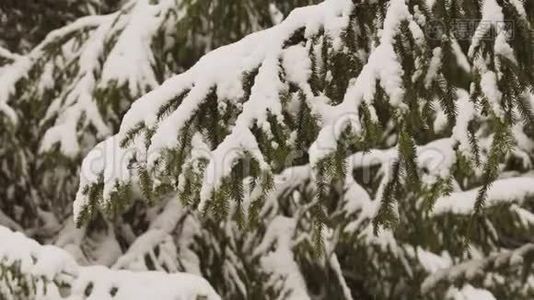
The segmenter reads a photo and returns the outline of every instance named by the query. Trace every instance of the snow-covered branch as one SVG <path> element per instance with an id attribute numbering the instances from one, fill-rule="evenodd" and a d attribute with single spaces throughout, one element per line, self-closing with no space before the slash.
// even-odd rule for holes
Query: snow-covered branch
<path id="1" fill-rule="evenodd" d="M 534 197 L 534 177 L 513 177 L 511 178 L 501 179 L 493 182 L 489 189 L 487 199 L 487 206 L 494 206 L 500 204 L 521 204 Z M 449 213 L 464 215 L 469 215 L 473 213 L 477 196 L 479 192 L 479 188 L 462 192 L 454 192 L 449 195 L 438 198 L 433 209 L 433 214 L 437 215 Z"/>
<path id="2" fill-rule="evenodd" d="M 68 253 L 61 249 L 53 246 L 43 246 L 19 233 L 15 233 L 4 227 L 0 227 L 0 239 L 3 243 L 0 247 L 0 269 L 3 275 L 0 279 L 0 295 L 5 299 L 40 299 L 80 299 L 77 297 L 86 297 L 98 299 L 147 299 L 151 298 L 192 300 L 201 298 L 215 300 L 220 298 L 206 280 L 198 276 L 185 273 L 168 274 L 160 272 L 139 272 L 111 270 L 101 266 L 80 267 Z"/>
<path id="3" fill-rule="evenodd" d="M 534 250 L 534 244 L 528 243 L 518 248 L 511 250 L 503 250 L 484 258 L 470 260 L 454 265 L 449 268 L 441 269 L 430 275 L 424 280 L 421 286 L 423 293 L 431 292 L 434 287 L 441 282 L 447 282 L 451 283 L 461 278 L 468 280 L 472 280 L 476 277 L 485 276 L 489 268 L 497 268 L 512 265 L 521 265 L 525 256 L 531 254 Z"/>
<path id="4" fill-rule="evenodd" d="M 4 66 L 0 68 L 0 112 L 4 113 L 10 118 L 12 122 L 17 122 L 17 118 L 16 114 L 8 104 L 10 97 L 15 91 L 15 85 L 22 79 L 28 76 L 31 69 L 38 61 L 42 59 L 47 49 L 57 46 L 57 43 L 75 33 L 88 28 L 93 28 L 99 25 L 106 19 L 112 18 L 112 16 L 88 16 L 79 19 L 68 25 L 59 29 L 55 30 L 48 34 L 44 41 L 43 41 L 31 51 L 27 55 L 14 57 L 13 63 Z"/>

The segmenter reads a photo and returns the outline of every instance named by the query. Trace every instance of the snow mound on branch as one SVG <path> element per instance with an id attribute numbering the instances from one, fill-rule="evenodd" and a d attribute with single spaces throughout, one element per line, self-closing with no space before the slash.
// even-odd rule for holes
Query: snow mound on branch
<path id="1" fill-rule="evenodd" d="M 488 191 L 487 204 L 489 206 L 493 206 L 502 203 L 524 202 L 528 198 L 534 196 L 534 178 L 528 177 L 517 177 L 498 180 L 493 183 Z M 469 214 L 473 211 L 479 189 L 473 189 L 468 191 L 451 193 L 449 196 L 440 197 L 436 202 L 432 213 L 436 215 L 444 214 L 449 212 L 455 214 Z"/>
<path id="2" fill-rule="evenodd" d="M 112 128 L 109 123 L 110 115 L 105 113 L 97 95 L 99 90 L 118 89 L 125 87 L 130 98 L 136 98 L 159 85 L 155 72 L 155 59 L 151 48 L 154 37 L 165 26 L 170 17 L 169 11 L 173 10 L 173 14 L 178 20 L 184 15 L 174 0 L 151 1 L 147 0 L 125 1 L 120 11 L 105 15 L 86 16 L 49 33 L 43 41 L 26 55 L 15 55 L 2 48 L 0 55 L 13 61 L 0 68 L 0 114 L 7 116 L 12 123 L 16 123 L 18 118 L 16 112 L 8 103 L 16 92 L 16 86 L 23 78 L 30 78 L 33 71 L 39 74 L 36 98 L 40 98 L 46 90 L 53 90 L 56 81 L 64 80 L 61 90 L 56 95 L 46 113 L 43 123 L 53 120 L 55 124 L 46 131 L 40 146 L 40 152 L 52 151 L 57 144 L 62 155 L 74 158 L 81 153 L 85 154 L 88 150 L 83 142 L 87 128 L 94 126 L 96 138 L 100 140 L 112 134 Z M 87 36 L 87 40 L 81 44 L 79 36 Z M 50 49 L 57 49 L 52 54 Z M 123 106 L 130 103 L 120 103 Z"/>
<path id="3" fill-rule="evenodd" d="M 108 269 L 101 266 L 84 267 L 72 288 L 74 294 L 83 293 L 89 283 L 92 283 L 94 287 L 91 294 L 94 299 L 111 300 L 159 299 L 178 300 L 192 300 L 201 299 L 216 300 L 221 299 L 211 287 L 206 280 L 196 275 L 184 273 L 177 273 L 169 274 L 162 272 L 134 272 L 122 270 L 117 271 Z M 114 296 L 110 295 L 110 291 L 116 288 L 117 290 Z"/>
<path id="4" fill-rule="evenodd" d="M 0 295 L 6 299 L 19 299 L 15 293 L 21 289 L 21 281 L 16 278 L 17 274 L 23 281 L 34 287 L 33 296 L 37 299 L 95 299 L 104 300 L 108 299 L 121 300 L 151 299 L 188 300 L 194 300 L 200 297 L 210 300 L 219 300 L 220 298 L 206 280 L 196 275 L 184 273 L 177 273 L 169 274 L 162 272 L 135 272 L 123 270 L 112 270 L 102 266 L 81 267 L 77 265 L 75 261 L 65 250 L 52 246 L 43 246 L 20 233 L 16 233 L 0 225 L 0 270 L 8 273 L 0 278 Z M 20 272 L 16 271 L 10 274 L 10 268 L 18 268 Z M 70 295 L 62 297 L 65 293 Z"/>
<path id="5" fill-rule="evenodd" d="M 271 280 L 274 281 L 282 279 L 285 280 L 284 289 L 281 294 L 289 294 L 288 299 L 299 299 L 301 300 L 310 299 L 307 292 L 306 284 L 297 264 L 292 249 L 293 245 L 292 238 L 297 224 L 294 219 L 281 216 L 277 216 L 272 221 L 268 228 L 266 233 L 261 243 L 254 251 L 255 255 L 263 253 L 267 253 L 261 260 L 261 264 L 264 269 L 271 274 Z M 267 250 L 272 247 L 273 243 L 276 243 L 276 249 L 272 251 Z"/>
<path id="6" fill-rule="evenodd" d="M 59 29 L 55 30 L 48 34 L 44 41 L 34 48 L 31 52 L 26 55 L 13 57 L 14 61 L 10 64 L 0 68 L 0 113 L 6 115 L 15 123 L 19 121 L 15 112 L 8 104 L 10 96 L 15 93 L 15 86 L 20 80 L 28 76 L 28 74 L 33 67 L 45 53 L 47 47 L 61 38 L 80 30 L 98 26 L 107 16 L 88 16 L 79 19 L 70 24 Z"/>
<path id="7" fill-rule="evenodd" d="M 472 286 L 466 283 L 461 289 L 454 288 L 454 287 L 450 288 L 447 294 L 450 299 L 457 300 L 497 300 L 489 291 L 483 289 L 479 289 Z"/>

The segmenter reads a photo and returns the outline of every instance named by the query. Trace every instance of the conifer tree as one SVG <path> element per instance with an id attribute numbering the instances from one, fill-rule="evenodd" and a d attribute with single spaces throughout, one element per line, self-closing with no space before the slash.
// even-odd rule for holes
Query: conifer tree
<path id="1" fill-rule="evenodd" d="M 534 245 L 530 237 L 534 223 L 531 201 L 534 197 L 533 157 L 534 49 L 533 39 L 534 5 L 528 1 L 410 0 L 327 0 L 317 5 L 295 9 L 279 24 L 207 53 L 188 69 L 188 65 L 175 66 L 181 55 L 169 57 L 164 46 L 148 52 L 153 58 L 148 65 L 136 64 L 137 73 L 111 67 L 113 76 L 105 77 L 106 59 L 99 82 L 107 82 L 103 90 L 95 88 L 96 110 L 116 134 L 102 141 L 85 156 L 80 171 L 80 183 L 73 206 L 73 221 L 82 229 L 66 226 L 55 243 L 77 257 L 79 232 L 98 233 L 100 250 L 114 253 L 100 256 L 88 263 L 100 262 L 116 269 L 194 273 L 205 278 L 223 299 L 532 299 L 534 292 L 532 269 Z M 62 104 L 57 102 L 39 127 L 43 133 L 40 148 L 78 156 L 104 135 L 89 115 L 75 123 L 74 138 L 63 138 Z M 176 16 L 196 16 L 193 11 L 139 1 L 131 8 L 124 8 L 109 28 L 121 24 L 120 17 L 127 14 L 133 21 L 138 4 L 176 12 Z M 184 47 L 163 33 L 162 45 L 175 45 L 169 53 L 184 53 Z M 0 97 L 0 104 L 7 116 L 17 114 Z M 137 99 L 131 106 L 122 108 L 119 102 Z M 75 74 L 83 75 L 81 54 Z M 141 22 L 134 22 L 144 32 L 152 28 Z M 19 94 L 25 88 L 13 88 L 4 94 Z M 267 17 L 278 20 L 273 5 Z M 75 88 L 64 90 L 66 102 Z M 125 26 L 114 47 L 128 31 Z M 21 139 L 7 130 L 9 139 Z M 37 100 L 20 96 L 29 104 Z M 216 48 L 207 43 L 203 49 Z"/>
<path id="2" fill-rule="evenodd" d="M 97 143 L 117 130 L 122 116 L 133 100 L 159 85 L 165 79 L 188 68 L 203 53 L 219 46 L 232 42 L 246 34 L 279 22 L 285 13 L 294 6 L 310 3 L 306 0 L 255 3 L 244 0 L 230 6 L 218 1 L 155 1 L 142 0 L 126 2 L 118 11 L 104 15 L 89 15 L 51 32 L 40 44 L 23 56 L 0 48 L 0 61 L 3 65 L 0 75 L 0 121 L 4 130 L 0 133 L 5 144 L 0 147 L 0 153 L 3 158 L 0 174 L 0 196 L 3 200 L 0 209 L 11 224 L 18 223 L 24 227 L 41 227 L 43 222 L 52 221 L 49 226 L 57 228 L 58 222 L 72 211 L 70 205 L 76 192 L 81 158 Z M 87 1 L 88 6 L 97 4 Z"/>

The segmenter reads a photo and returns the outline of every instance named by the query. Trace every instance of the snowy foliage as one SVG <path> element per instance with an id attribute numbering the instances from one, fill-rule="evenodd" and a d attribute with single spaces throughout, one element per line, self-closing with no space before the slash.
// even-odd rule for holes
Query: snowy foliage
<path id="1" fill-rule="evenodd" d="M 52 31 L 36 47 L 24 54 L 16 54 L 0 47 L 0 127 L 7 129 L 0 132 L 3 144 L 0 148 L 0 155 L 4 158 L 0 163 L 0 196 L 5 203 L 0 204 L 0 208 L 15 221 L 24 223 L 24 227 L 40 225 L 31 223 L 36 212 L 36 204 L 61 219 L 71 211 L 70 206 L 78 184 L 77 178 L 81 158 L 97 143 L 117 130 L 122 116 L 133 100 L 159 85 L 165 79 L 188 68 L 200 56 L 214 47 L 230 43 L 246 34 L 271 25 L 296 5 L 309 4 L 312 0 L 280 1 L 249 3 L 227 6 L 224 1 L 201 0 L 197 1 L 180 0 L 144 1 L 125 1 L 118 11 L 105 15 L 91 15 L 82 17 L 63 27 Z M 88 1 L 87 6 L 105 4 Z M 24 212 L 15 213 L 14 206 Z"/>
<path id="2" fill-rule="evenodd" d="M 160 272 L 136 272 L 111 270 L 101 266 L 82 267 L 77 265 L 75 261 L 68 253 L 61 249 L 53 246 L 42 246 L 18 233 L 14 233 L 4 227 L 0 227 L 0 239 L 5 243 L 0 249 L 0 269 L 2 273 L 0 280 L 0 296 L 4 299 L 34 299 L 38 300 L 81 299 L 120 299 L 129 300 L 154 298 L 179 300 L 198 299 L 216 300 L 221 299 L 202 277 L 184 273 L 176 273 L 171 275 Z"/>
<path id="3" fill-rule="evenodd" d="M 284 19 L 284 6 L 272 1 L 263 12 L 274 26 L 268 29 L 249 19 L 226 38 L 210 35 L 221 30 L 206 18 L 195 19 L 198 2 L 152 1 L 128 1 L 118 13 L 83 18 L 54 32 L 26 56 L 0 52 L 10 63 L 0 69 L 0 103 L 6 125 L 16 128 L 31 104 L 43 99 L 37 137 L 20 157 L 62 157 L 72 164 L 59 178 L 66 178 L 78 169 L 75 159 L 87 153 L 79 169 L 80 181 L 69 220 L 63 227 L 47 209 L 52 207 L 32 176 L 23 177 L 0 203 L 0 223 L 63 248 L 78 265 L 102 265 L 102 284 L 116 272 L 138 276 L 152 270 L 171 273 L 186 272 L 204 277 L 223 299 L 531 299 L 534 295 L 532 231 L 534 227 L 532 159 L 534 155 L 534 54 L 533 35 L 534 5 L 528 1 L 331 0 L 294 10 Z M 31 185 L 34 197 L 23 202 L 40 217 L 43 231 L 20 223 L 20 214 L 7 203 Z M 475 34 L 466 38 L 453 23 L 459 20 L 471 20 Z M 38 159 L 29 174 L 36 174 L 47 165 Z M 226 46 L 216 48 L 252 30 L 258 31 Z M 201 48 L 208 53 L 193 60 L 192 50 Z M 6 131 L 9 140 L 21 141 L 13 131 Z M 509 19 L 516 26 L 512 29 L 500 26 Z M 6 171 L 7 187 L 15 182 Z M 56 54 L 50 55 L 48 43 L 53 43 Z M 187 43 L 200 39 L 200 48 Z"/>
<path id="4" fill-rule="evenodd" d="M 413 259 L 400 240 L 396 225 L 408 221 L 408 204 L 427 220 L 434 218 L 456 218 L 445 213 L 475 214 L 477 220 L 484 220 L 485 209 L 509 202 L 521 205 L 532 196 L 532 180 L 521 175 L 492 184 L 508 168 L 516 172 L 529 167 L 532 145 L 528 142 L 532 118 L 530 89 L 533 85 L 531 56 L 516 44 L 510 44 L 506 32 L 495 25 L 505 20 L 504 14 L 530 27 L 528 20 L 520 14 L 517 5 L 501 7 L 496 1 L 483 1 L 480 12 L 467 3 L 447 5 L 439 0 L 430 8 L 422 1 L 391 0 L 383 7 L 380 2 L 326 1 L 318 5 L 295 10 L 279 25 L 207 54 L 191 69 L 170 79 L 135 102 L 126 114 L 116 135 L 98 145 L 83 161 L 80 187 L 75 203 L 74 218 L 83 221 L 98 210 L 110 213 L 129 207 L 132 197 L 128 190 L 142 191 L 137 197 L 155 199 L 175 190 L 184 203 L 216 219 L 230 218 L 238 224 L 254 224 L 273 193 L 277 193 L 275 175 L 293 166 L 309 162 L 308 185 L 315 186 L 309 200 L 310 211 L 306 213 L 308 228 L 295 236 L 297 244 L 308 231 L 310 246 L 328 249 L 330 231 L 348 231 L 326 211 L 340 205 L 333 194 L 344 193 L 353 213 L 360 212 L 359 219 L 346 225 L 349 233 L 365 238 L 365 244 L 376 246 L 400 260 Z M 257 249 L 263 249 L 266 242 L 277 244 L 276 250 L 261 260 L 269 274 L 281 274 L 297 296 L 304 279 L 288 269 L 296 259 L 286 247 L 294 239 L 274 236 L 260 243 Z M 482 39 L 478 33 L 471 40 L 457 39 L 452 29 L 435 39 L 424 34 L 425 24 L 433 18 L 447 20 L 477 15 L 492 26 L 479 25 L 476 33 L 496 32 L 494 40 Z M 267 235 L 295 230 L 301 221 L 276 215 L 271 225 L 265 221 Z M 373 185 L 359 183 L 352 175 L 359 169 L 368 172 L 375 166 Z M 457 242 L 462 249 L 472 234 L 467 234 Z M 502 190 L 501 186 L 514 186 L 514 195 Z M 490 221 L 467 225 L 468 231 Z M 513 169 L 512 161 L 520 162 L 520 169 Z M 462 82 L 455 82 L 452 77 L 467 78 Z M 470 290 L 466 285 L 456 293 Z M 438 239 L 445 243 L 446 235 Z"/>

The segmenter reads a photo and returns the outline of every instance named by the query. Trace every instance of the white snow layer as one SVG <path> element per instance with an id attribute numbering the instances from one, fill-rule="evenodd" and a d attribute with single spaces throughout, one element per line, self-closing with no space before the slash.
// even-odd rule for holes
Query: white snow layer
<path id="1" fill-rule="evenodd" d="M 489 291 L 483 289 L 479 289 L 472 286 L 468 284 L 459 289 L 452 287 L 448 290 L 447 295 L 448 299 L 455 300 L 497 300 Z"/>
<path id="2" fill-rule="evenodd" d="M 111 82 L 116 80 L 118 87 L 128 83 L 128 89 L 132 95 L 138 95 L 143 93 L 145 89 L 157 87 L 158 83 L 155 77 L 153 69 L 154 59 L 151 49 L 152 38 L 155 32 L 158 28 L 158 19 L 164 14 L 158 6 L 150 5 L 149 0 L 137 0 L 132 10 L 128 15 L 129 18 L 116 43 L 105 62 L 102 69 L 102 78 L 100 84 L 105 86 Z"/>
<path id="3" fill-rule="evenodd" d="M 86 118 L 85 122 L 88 124 L 93 124 L 96 129 L 99 136 L 104 137 L 112 133 L 102 119 L 97 106 L 93 98 L 93 94 L 96 84 L 95 72 L 99 70 L 100 65 L 99 58 L 104 50 L 104 44 L 107 33 L 113 23 L 113 19 L 109 18 L 98 27 L 93 33 L 81 51 L 79 62 L 79 66 L 78 77 L 70 88 L 67 89 L 67 93 L 54 100 L 54 103 L 48 108 L 47 117 L 56 114 L 59 106 L 63 103 L 64 109 L 59 115 L 53 127 L 46 131 L 41 143 L 41 147 L 40 151 L 49 151 L 56 143 L 60 144 L 61 152 L 72 157 L 76 155 L 81 151 L 78 143 L 77 128 L 78 124 L 83 114 Z"/>
<path id="4" fill-rule="evenodd" d="M 271 274 L 271 280 L 273 284 L 279 280 L 284 280 L 283 289 L 280 293 L 288 295 L 286 299 L 297 300 L 306 300 L 310 298 L 307 292 L 306 284 L 303 278 L 298 265 L 295 260 L 292 249 L 293 245 L 293 237 L 296 227 L 296 220 L 291 218 L 281 216 L 277 216 L 271 222 L 268 227 L 264 237 L 261 243 L 254 251 L 254 256 L 262 254 L 261 261 L 262 268 Z M 276 245 L 275 250 L 270 250 L 274 242 Z"/>
<path id="5" fill-rule="evenodd" d="M 411 26 L 420 29 L 409 12 L 404 0 L 391 0 L 381 32 L 380 44 L 370 55 L 368 61 L 356 79 L 348 88 L 342 103 L 334 107 L 327 107 L 326 111 L 322 113 L 324 124 L 316 140 L 309 149 L 310 161 L 314 166 L 337 148 L 337 141 L 344 128 L 349 127 L 358 133 L 361 129 L 361 124 L 359 124 L 358 111 L 362 101 L 369 103 L 373 100 L 375 92 L 377 79 L 389 98 L 390 103 L 394 106 L 401 106 L 404 93 L 402 82 L 403 71 L 393 47 L 394 38 L 399 30 L 401 22 L 406 20 L 410 22 Z"/>
<path id="6" fill-rule="evenodd" d="M 14 122 L 18 121 L 16 113 L 7 103 L 14 92 L 16 83 L 27 76 L 35 66 L 43 66 L 38 90 L 41 95 L 46 89 L 53 88 L 53 74 L 62 74 L 65 70 L 77 65 L 76 74 L 68 74 L 67 86 L 50 105 L 44 121 L 54 120 L 54 125 L 46 131 L 41 143 L 40 151 L 50 151 L 57 143 L 62 154 L 71 157 L 86 153 L 87 149 L 83 149 L 79 142 L 85 129 L 92 125 L 96 131 L 96 136 L 99 140 L 112 134 L 110 127 L 104 120 L 94 95 L 97 90 L 115 86 L 119 88 L 126 86 L 129 95 L 134 98 L 159 85 L 153 70 L 154 58 L 151 47 L 153 38 L 166 20 L 169 10 L 177 5 L 173 0 L 162 0 L 155 4 L 147 0 L 125 2 L 120 12 L 104 15 L 83 17 L 68 25 L 53 31 L 35 48 L 25 56 L 11 55 L 0 50 L 0 55 L 13 59 L 12 63 L 0 68 L 0 112 L 8 116 Z M 88 39 L 85 43 L 78 43 L 77 38 L 68 36 L 81 31 L 87 31 Z M 49 55 L 46 49 L 52 46 L 60 50 L 58 55 Z M 53 44 L 61 39 L 70 38 L 63 42 L 61 48 Z M 181 13 L 177 12 L 175 18 L 182 18 Z M 110 47 L 107 57 L 104 49 Z M 59 62 L 64 66 L 54 67 Z"/>
<path id="7" fill-rule="evenodd" d="M 497 22 L 502 22 L 504 19 L 504 17 L 501 6 L 498 4 L 496 0 L 482 0 L 482 18 L 475 32 L 476 32 L 472 39 L 470 47 L 468 51 L 469 57 L 473 57 L 476 48 L 480 46 L 480 43 L 482 39 L 487 33 L 491 28 L 491 26 L 496 26 Z"/>
<path id="8" fill-rule="evenodd" d="M 102 266 L 81 267 L 77 265 L 73 258 L 64 250 L 53 246 L 43 246 L 21 234 L 0 226 L 0 268 L 19 264 L 22 275 L 28 280 L 37 279 L 36 290 L 36 300 L 56 300 L 60 299 L 73 300 L 91 299 L 96 300 L 137 300 L 155 299 L 184 300 L 195 300 L 201 298 L 211 300 L 219 300 L 220 298 L 206 280 L 196 275 L 184 273 L 140 272 L 110 270 Z M 4 277 L 0 282 L 0 292 L 6 293 L 9 277 Z M 69 293 L 65 297 L 63 287 L 60 295 L 59 290 L 59 284 L 67 284 Z"/>
<path id="9" fill-rule="evenodd" d="M 48 34 L 44 41 L 42 42 L 29 53 L 24 56 L 14 56 L 14 62 L 6 66 L 0 67 L 0 112 L 5 114 L 14 122 L 18 121 L 17 115 L 14 111 L 8 104 L 10 97 L 15 91 L 15 86 L 18 81 L 27 76 L 31 69 L 39 60 L 45 52 L 45 48 L 62 37 L 85 28 L 90 28 L 98 26 L 104 20 L 110 16 L 86 16 L 78 19 L 72 23 L 59 29 L 55 30 Z"/>
<path id="10" fill-rule="evenodd" d="M 487 198 L 487 206 L 493 206 L 502 203 L 520 203 L 526 200 L 530 197 L 534 196 L 534 178 L 528 177 L 516 177 L 512 178 L 501 179 L 494 182 L 489 188 Z M 437 215 L 446 213 L 463 214 L 469 214 L 473 211 L 478 192 L 478 189 L 473 189 L 468 191 L 451 193 L 450 195 L 441 197 L 436 201 L 433 211 L 433 213 Z"/>

